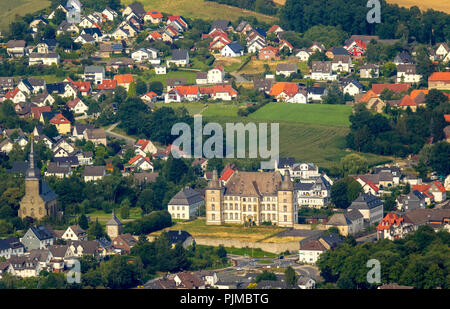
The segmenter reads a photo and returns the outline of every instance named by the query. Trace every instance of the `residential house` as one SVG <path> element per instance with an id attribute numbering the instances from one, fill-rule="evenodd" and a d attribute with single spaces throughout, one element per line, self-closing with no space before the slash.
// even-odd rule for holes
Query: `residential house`
<path id="1" fill-rule="evenodd" d="M 301 103 L 307 103 L 307 95 L 306 91 L 298 87 L 297 83 L 289 82 L 278 82 L 273 85 L 269 95 L 273 96 L 278 102 Z"/>
<path id="2" fill-rule="evenodd" d="M 295 52 L 295 56 L 301 61 L 306 62 L 308 61 L 311 54 L 309 53 L 307 49 L 300 49 Z"/>
<path id="3" fill-rule="evenodd" d="M 364 91 L 364 87 L 358 80 L 354 79 L 343 79 L 340 81 L 341 87 L 341 88 L 344 94 L 348 94 L 351 96 L 356 96 L 356 95 L 361 93 Z"/>
<path id="4" fill-rule="evenodd" d="M 416 190 L 412 190 L 409 194 L 403 195 L 403 194 L 399 196 L 396 200 L 397 206 L 397 210 L 403 212 L 416 209 L 425 208 L 426 204 L 426 196 Z"/>
<path id="5" fill-rule="evenodd" d="M 117 236 L 117 237 L 113 239 L 112 244 L 114 248 L 119 250 L 123 253 L 126 254 L 130 253 L 132 247 L 137 244 L 137 240 L 135 237 L 128 233 L 124 234 L 121 234 Z"/>
<path id="6" fill-rule="evenodd" d="M 397 54 L 393 61 L 397 66 L 403 64 L 413 64 L 414 62 L 414 61 L 411 55 L 408 51 L 402 51 Z"/>
<path id="7" fill-rule="evenodd" d="M 288 77 L 292 75 L 292 74 L 296 74 L 298 70 L 297 64 L 293 63 L 278 63 L 276 67 L 276 75 L 282 75 L 286 77 Z"/>
<path id="8" fill-rule="evenodd" d="M 25 51 L 26 43 L 24 40 L 11 40 L 6 43 L 6 49 L 9 56 L 13 58 L 19 58 L 24 56 L 25 55 Z"/>
<path id="9" fill-rule="evenodd" d="M 133 81 L 133 75 L 131 74 L 119 74 L 121 75 L 116 75 L 114 76 L 114 80 L 116 81 L 118 86 L 122 86 L 123 87 L 128 91 L 130 85 Z"/>
<path id="10" fill-rule="evenodd" d="M 316 208 L 320 209 L 330 204 L 331 202 L 331 185 L 325 177 L 321 176 L 313 182 L 305 181 L 301 181 L 294 183 L 294 193 L 296 200 L 298 206 Z"/>
<path id="11" fill-rule="evenodd" d="M 360 211 L 356 210 L 353 210 L 342 213 L 336 213 L 330 217 L 327 223 L 327 227 L 337 227 L 341 235 L 345 236 L 350 235 L 354 235 L 358 233 L 363 230 L 364 226 L 364 218 Z"/>
<path id="12" fill-rule="evenodd" d="M 327 95 L 328 91 L 327 92 L 327 88 L 323 87 L 313 86 L 306 88 L 307 94 L 308 102 L 318 102 L 322 101 L 323 97 Z"/>
<path id="13" fill-rule="evenodd" d="M 263 48 L 259 51 L 258 58 L 260 60 L 279 60 L 280 58 L 279 53 L 279 49 L 275 47 L 271 46 L 268 46 Z"/>
<path id="14" fill-rule="evenodd" d="M 386 239 L 393 240 L 403 238 L 408 231 L 405 225 L 404 218 L 400 217 L 394 213 L 388 213 L 379 223 L 377 226 L 377 240 Z"/>
<path id="15" fill-rule="evenodd" d="M 157 153 L 158 150 L 150 140 L 143 139 L 139 139 L 136 143 L 135 148 L 135 153 L 140 155 L 145 156 L 148 154 L 153 154 Z"/>
<path id="16" fill-rule="evenodd" d="M 377 197 L 369 193 L 369 194 L 364 193 L 360 193 L 360 194 L 356 200 L 352 202 L 352 204 L 346 209 L 349 211 L 358 210 L 363 216 L 365 222 L 369 225 L 380 222 L 383 217 L 383 202 Z"/>
<path id="17" fill-rule="evenodd" d="M 85 140 L 93 142 L 95 146 L 102 145 L 107 146 L 107 142 L 106 131 L 103 129 L 85 129 L 83 135 Z"/>
<path id="18" fill-rule="evenodd" d="M 90 81 L 97 85 L 102 83 L 103 79 L 105 79 L 105 68 L 102 66 L 86 66 L 84 70 L 84 80 L 86 81 Z"/>
<path id="19" fill-rule="evenodd" d="M 347 72 L 347 73 L 351 71 L 352 63 L 351 56 L 349 55 L 337 55 L 335 56 L 334 56 L 332 61 L 331 63 L 331 67 L 332 71 L 339 72 Z"/>
<path id="20" fill-rule="evenodd" d="M 337 75 L 333 75 L 332 72 L 332 63 L 329 61 L 312 61 L 311 79 L 320 80 L 335 80 L 337 79 Z"/>
<path id="21" fill-rule="evenodd" d="M 141 171 L 152 171 L 153 173 L 154 168 L 152 163 L 151 162 L 149 157 L 145 157 L 141 155 L 136 155 L 135 157 L 131 158 L 128 162 L 128 163 L 133 169 Z"/>
<path id="22" fill-rule="evenodd" d="M 207 75 L 207 84 L 220 84 L 224 82 L 225 75 L 225 71 L 223 66 L 218 65 L 212 69 L 208 70 Z"/>
<path id="23" fill-rule="evenodd" d="M 173 64 L 176 66 L 187 66 L 189 63 L 189 54 L 187 50 L 181 49 L 174 49 L 176 50 L 172 50 L 172 54 L 171 59 L 167 60 L 167 65 L 169 65 Z"/>
<path id="24" fill-rule="evenodd" d="M 14 237 L 10 237 L 5 239 L 0 239 L 0 257 L 3 257 L 7 259 L 11 258 L 13 256 L 22 256 L 24 253 L 24 245 L 20 242 L 18 238 Z"/>
<path id="25" fill-rule="evenodd" d="M 185 231 L 179 230 L 169 230 L 171 231 L 167 231 L 167 235 L 169 239 L 169 240 L 173 247 L 177 244 L 180 243 L 185 249 L 194 244 L 194 239 L 191 234 Z"/>
<path id="26" fill-rule="evenodd" d="M 155 74 L 158 75 L 163 75 L 167 74 L 167 67 L 165 66 L 156 66 L 154 67 L 155 71 Z"/>
<path id="27" fill-rule="evenodd" d="M 60 62 L 60 57 L 58 53 L 31 53 L 29 56 L 29 65 L 45 65 L 50 66 L 53 64 L 58 65 Z"/>
<path id="28" fill-rule="evenodd" d="M 79 98 L 75 98 L 74 100 L 69 100 L 66 104 L 67 107 L 75 114 L 81 114 L 86 115 L 88 110 L 88 106 Z"/>
<path id="29" fill-rule="evenodd" d="M 223 47 L 221 51 L 221 56 L 226 57 L 238 57 L 243 56 L 244 50 L 244 48 L 237 42 L 232 42 Z"/>
<path id="30" fill-rule="evenodd" d="M 156 102 L 157 100 L 157 94 L 155 92 L 151 91 L 145 94 L 140 97 L 142 101 L 150 103 L 151 102 Z"/>
<path id="31" fill-rule="evenodd" d="M 433 89 L 442 90 L 450 90 L 450 72 L 434 72 L 429 76 L 428 81 L 428 88 L 429 90 Z"/>
<path id="32" fill-rule="evenodd" d="M 82 229 L 79 225 L 71 225 L 73 226 L 69 226 L 64 233 L 61 238 L 65 240 L 80 241 L 88 240 L 87 239 L 87 235 L 86 231 Z"/>
<path id="33" fill-rule="evenodd" d="M 260 53 L 258 52 L 267 46 L 265 39 L 258 37 L 256 39 L 252 40 L 247 43 L 247 49 L 248 53 L 255 53 L 253 54 Z"/>
<path id="34" fill-rule="evenodd" d="M 360 67 L 360 78 L 367 79 L 374 78 L 378 78 L 380 73 L 379 66 L 374 64 L 366 64 Z"/>
<path id="35" fill-rule="evenodd" d="M 422 77 L 422 75 L 416 73 L 416 65 L 414 64 L 401 64 L 397 66 L 397 82 L 400 83 L 419 83 Z"/>
<path id="36" fill-rule="evenodd" d="M 84 180 L 85 182 L 92 181 L 96 181 L 102 179 L 106 175 L 106 171 L 105 166 L 85 166 L 85 169 L 83 173 Z"/>
<path id="37" fill-rule="evenodd" d="M 413 185 L 411 190 L 416 190 L 422 193 L 430 193 L 432 194 L 434 198 L 433 200 L 438 203 L 444 202 L 446 199 L 446 190 L 445 188 L 440 181 L 433 181 L 432 183 L 426 184 Z"/>
<path id="38" fill-rule="evenodd" d="M 158 11 L 148 11 L 144 17 L 144 21 L 146 22 L 150 22 L 154 24 L 158 24 L 162 22 L 163 18 L 163 15 Z"/>
<path id="39" fill-rule="evenodd" d="M 14 88 L 15 83 L 14 82 L 14 78 L 12 77 L 0 77 L 0 91 L 4 91 L 13 90 Z"/>
<path id="40" fill-rule="evenodd" d="M 194 218 L 198 213 L 198 208 L 204 204 L 204 200 L 199 192 L 190 188 L 191 187 L 185 187 L 180 191 L 169 201 L 168 206 L 168 211 L 171 215 L 173 219 L 183 219 L 188 220 Z"/>
<path id="41" fill-rule="evenodd" d="M 21 102 L 25 102 L 27 98 L 25 94 L 17 88 L 13 89 L 15 90 L 11 90 L 7 92 L 4 98 L 6 99 L 4 100 L 10 100 L 14 103 L 16 104 Z"/>
<path id="42" fill-rule="evenodd" d="M 304 263 L 311 264 L 315 264 L 317 261 L 320 255 L 327 250 L 322 244 L 319 240 L 312 240 L 302 245 L 300 245 L 299 256 L 299 262 Z"/>
<path id="43" fill-rule="evenodd" d="M 57 114 L 51 119 L 50 119 L 49 123 L 55 125 L 57 129 L 59 134 L 63 135 L 68 134 L 70 134 L 71 130 L 71 122 L 61 114 Z"/>
<path id="44" fill-rule="evenodd" d="M 70 177 L 72 174 L 72 170 L 70 166 L 64 165 L 59 165 L 55 162 L 49 162 L 47 166 L 47 170 L 43 173 L 46 177 L 53 176 L 62 179 L 66 177 Z"/>
<path id="45" fill-rule="evenodd" d="M 50 231 L 48 227 L 42 225 L 40 226 L 34 226 L 28 229 L 22 238 L 20 238 L 20 242 L 25 246 L 26 250 L 39 249 L 45 249 L 54 244 L 55 238 L 51 231 Z"/>

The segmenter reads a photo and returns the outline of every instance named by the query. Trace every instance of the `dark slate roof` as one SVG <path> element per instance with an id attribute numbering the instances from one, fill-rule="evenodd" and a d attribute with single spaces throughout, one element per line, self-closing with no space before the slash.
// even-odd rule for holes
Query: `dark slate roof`
<path id="1" fill-rule="evenodd" d="M 69 174 L 71 170 L 70 166 L 65 166 L 67 165 L 61 166 L 54 162 L 49 162 L 47 169 L 47 173 L 52 174 Z"/>
<path id="2" fill-rule="evenodd" d="M 178 243 L 179 242 L 183 243 L 184 241 L 190 237 L 192 237 L 192 235 L 186 231 L 178 230 L 172 230 L 167 232 L 169 240 L 172 244 Z"/>
<path id="3" fill-rule="evenodd" d="M 290 157 L 286 158 L 279 158 L 278 167 L 279 168 L 287 167 L 291 166 L 292 167 L 295 163 L 295 158 L 293 157 Z"/>
<path id="4" fill-rule="evenodd" d="M 352 203 L 349 207 L 349 209 L 372 209 L 377 207 L 383 205 L 383 202 L 377 197 L 371 194 L 361 193 L 356 200 L 352 202 Z"/>
<path id="5" fill-rule="evenodd" d="M 243 20 L 243 22 L 242 20 L 238 26 L 237 26 L 235 30 L 236 32 L 240 32 L 249 24 L 248 22 Z"/>
<path id="6" fill-rule="evenodd" d="M 188 51 L 183 49 L 174 49 L 176 50 L 172 50 L 172 60 L 184 60 L 188 58 Z"/>
<path id="7" fill-rule="evenodd" d="M 354 79 L 341 79 L 341 81 L 340 81 L 342 86 L 344 87 L 351 83 L 352 83 L 360 89 L 363 90 L 364 88 L 364 87 L 358 80 Z"/>
<path id="8" fill-rule="evenodd" d="M 219 29 L 225 31 L 226 31 L 230 24 L 230 21 L 228 20 L 215 20 L 212 25 L 210 31 L 214 30 L 215 29 Z"/>
<path id="9" fill-rule="evenodd" d="M 141 3 L 137 2 L 136 2 L 129 5 L 127 6 L 131 8 L 131 9 L 137 16 L 142 17 L 146 14 L 146 12 Z"/>
<path id="10" fill-rule="evenodd" d="M 172 198 L 168 204 L 171 205 L 191 205 L 202 201 L 203 199 L 198 191 L 194 190 L 189 187 L 185 187 Z"/>
<path id="11" fill-rule="evenodd" d="M 105 166 L 86 166 L 84 171 L 83 176 L 103 176 L 105 173 Z"/>
<path id="12" fill-rule="evenodd" d="M 325 87 L 318 87 L 310 86 L 312 87 L 307 87 L 307 92 L 312 94 L 319 95 L 323 95 L 325 93 L 326 89 Z"/>
<path id="13" fill-rule="evenodd" d="M 264 37 L 266 37 L 266 31 L 260 28 L 255 28 L 254 31 L 255 31 L 259 34 Z"/>
<path id="14" fill-rule="evenodd" d="M 294 184 L 294 188 L 295 190 L 304 191 L 310 191 L 314 185 L 314 183 L 311 183 L 299 182 Z"/>
<path id="15" fill-rule="evenodd" d="M 326 235 L 320 238 L 324 241 L 332 248 L 334 248 L 338 246 L 339 244 L 343 243 L 343 240 L 337 235 L 333 233 Z"/>
<path id="16" fill-rule="evenodd" d="M 345 48 L 341 47 L 333 47 L 332 50 L 333 55 L 349 55 L 348 51 Z"/>
<path id="17" fill-rule="evenodd" d="M 58 195 L 54 192 L 52 190 L 46 182 L 42 180 L 41 183 L 41 190 L 40 195 L 46 203 L 54 200 L 56 199 Z"/>
<path id="18" fill-rule="evenodd" d="M 105 72 L 105 68 L 102 66 L 86 66 L 84 70 L 85 75 L 87 73 L 103 73 Z"/>
<path id="19" fill-rule="evenodd" d="M 66 83 L 62 82 L 58 82 L 60 83 L 56 83 L 48 84 L 46 85 L 47 91 L 49 94 L 55 93 L 62 94 L 66 91 L 65 90 Z"/>
<path id="20" fill-rule="evenodd" d="M 83 34 L 87 34 L 93 36 L 95 34 L 97 34 L 99 37 L 103 35 L 102 34 L 99 28 L 95 27 L 93 28 L 84 28 L 82 31 Z"/>
<path id="21" fill-rule="evenodd" d="M 75 165 L 79 165 L 79 162 L 78 157 L 74 156 L 71 156 L 67 157 L 56 157 L 52 160 L 60 166 L 64 166 L 71 165 L 69 166 Z"/>
<path id="22" fill-rule="evenodd" d="M 18 173 L 25 174 L 29 167 L 29 162 L 25 161 L 26 162 L 13 162 L 12 164 L 12 168 L 7 170 L 10 173 Z M 35 168 L 35 173 L 39 175 L 40 171 L 38 168 Z"/>
<path id="23" fill-rule="evenodd" d="M 236 42 L 232 42 L 227 45 L 234 53 L 239 53 L 245 49 L 241 46 L 241 44 L 237 42 Z"/>
<path id="24" fill-rule="evenodd" d="M 50 239 L 54 237 L 50 231 L 44 226 L 40 225 L 42 226 L 35 226 L 31 227 L 32 232 L 33 232 L 40 241 Z"/>
<path id="25" fill-rule="evenodd" d="M 411 55 L 410 55 L 408 51 L 403 51 L 399 53 L 398 53 L 394 61 L 397 62 L 408 63 L 412 63 L 414 62 Z"/>

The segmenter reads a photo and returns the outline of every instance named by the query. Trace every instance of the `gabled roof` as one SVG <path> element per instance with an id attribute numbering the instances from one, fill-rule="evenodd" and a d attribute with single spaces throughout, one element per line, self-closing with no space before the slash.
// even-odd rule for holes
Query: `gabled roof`
<path id="1" fill-rule="evenodd" d="M 227 45 L 225 46 L 227 46 L 235 53 L 239 53 L 245 49 L 241 46 L 241 44 L 237 42 L 232 42 Z"/>
<path id="2" fill-rule="evenodd" d="M 402 92 L 407 92 L 408 90 L 411 86 L 410 84 L 404 84 L 372 84 L 372 91 L 378 95 L 385 89 L 389 89 L 390 90 L 397 93 Z"/>
<path id="3" fill-rule="evenodd" d="M 189 205 L 189 206 L 203 201 L 201 194 L 197 191 L 189 187 L 185 187 L 180 191 L 169 201 L 168 205 Z"/>
<path id="4" fill-rule="evenodd" d="M 132 82 L 133 80 L 133 75 L 131 74 L 123 74 L 119 75 L 115 75 L 114 77 L 114 80 L 119 84 L 128 84 Z"/>
<path id="5" fill-rule="evenodd" d="M 188 56 L 188 51 L 183 49 L 174 49 L 176 50 L 172 50 L 172 60 L 176 61 L 179 60 L 185 60 L 187 59 L 189 55 Z"/>
<path id="6" fill-rule="evenodd" d="M 54 238 L 54 237 L 50 231 L 45 226 L 41 225 L 42 226 L 34 226 L 30 228 L 34 235 L 41 241 Z"/>
<path id="7" fill-rule="evenodd" d="M 59 124 L 70 124 L 71 122 L 61 114 L 58 114 L 54 116 L 49 122 L 52 124 L 58 125 Z"/>
<path id="8" fill-rule="evenodd" d="M 270 95 L 274 96 L 278 96 L 279 94 L 284 93 L 289 96 L 291 97 L 298 93 L 299 88 L 298 87 L 297 83 L 289 82 L 276 82 L 272 87 L 271 92 L 270 90 Z"/>
<path id="9" fill-rule="evenodd" d="M 428 81 L 439 81 L 450 82 L 450 72 L 433 72 L 428 79 Z"/>

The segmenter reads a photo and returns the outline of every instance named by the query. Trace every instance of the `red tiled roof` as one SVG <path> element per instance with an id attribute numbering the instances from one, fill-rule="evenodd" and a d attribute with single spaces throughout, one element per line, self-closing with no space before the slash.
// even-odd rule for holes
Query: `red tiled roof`
<path id="1" fill-rule="evenodd" d="M 13 89 L 15 90 L 11 90 L 6 93 L 5 98 L 8 99 L 13 99 L 17 94 L 20 90 L 17 88 Z"/>
<path id="2" fill-rule="evenodd" d="M 289 41 L 283 40 L 280 42 L 280 48 L 284 45 L 286 45 L 291 49 L 295 48 L 288 42 Z"/>
<path id="3" fill-rule="evenodd" d="M 91 88 L 91 82 L 87 81 L 75 81 L 77 82 L 72 82 L 73 85 L 78 88 L 79 91 L 84 92 L 89 92 Z"/>
<path id="4" fill-rule="evenodd" d="M 158 95 L 154 92 L 152 91 L 149 92 L 144 95 L 147 96 L 151 98 L 152 98 Z"/>
<path id="5" fill-rule="evenodd" d="M 445 188 L 440 181 L 434 181 L 433 183 L 442 193 L 446 193 L 446 189 Z"/>
<path id="6" fill-rule="evenodd" d="M 429 92 L 429 90 L 415 89 L 416 90 L 412 90 L 410 94 L 411 98 L 414 99 L 421 93 L 424 93 L 422 94 L 427 95 Z"/>
<path id="7" fill-rule="evenodd" d="M 417 103 L 408 95 L 407 95 L 403 97 L 401 101 L 400 106 L 417 106 Z"/>
<path id="8" fill-rule="evenodd" d="M 115 89 L 117 85 L 117 81 L 114 79 L 104 79 L 101 83 L 97 85 L 98 89 L 105 90 L 110 90 Z"/>
<path id="9" fill-rule="evenodd" d="M 150 159 L 148 157 L 144 157 L 141 155 L 136 155 L 136 156 L 130 159 L 128 163 L 130 164 L 130 165 L 134 163 L 138 160 L 142 158 L 144 158 L 146 161 L 150 163 Z"/>
<path id="10" fill-rule="evenodd" d="M 379 95 L 384 89 L 389 89 L 394 92 L 406 92 L 410 88 L 410 84 L 373 84 L 372 87 L 372 91 Z"/>
<path id="11" fill-rule="evenodd" d="M 446 122 L 450 122 L 450 114 L 447 114 L 445 115 L 444 116 Z"/>
<path id="12" fill-rule="evenodd" d="M 31 111 L 33 116 L 35 119 L 39 119 L 42 112 L 51 112 L 51 107 L 49 106 L 44 106 L 40 107 L 34 106 L 36 107 L 31 107 Z"/>
<path id="13" fill-rule="evenodd" d="M 433 72 L 428 79 L 428 81 L 439 81 L 450 82 L 450 72 Z"/>
<path id="14" fill-rule="evenodd" d="M 153 39 L 161 38 L 162 36 L 160 33 L 155 31 L 155 32 L 150 33 L 149 35 L 153 37 Z"/>
<path id="15" fill-rule="evenodd" d="M 269 33 L 276 31 L 279 27 L 280 29 L 280 26 L 278 25 L 274 25 L 266 32 Z"/>
<path id="16" fill-rule="evenodd" d="M 393 213 L 388 213 L 380 222 L 377 227 L 378 232 L 379 231 L 387 229 L 389 229 L 393 224 L 398 225 L 399 225 L 405 220 L 401 217 L 397 216 L 397 214 Z"/>
<path id="17" fill-rule="evenodd" d="M 120 75 L 116 75 L 114 76 L 114 80 L 116 80 L 118 84 L 128 84 L 132 82 L 133 80 L 133 75 L 129 74 L 122 74 Z"/>
<path id="18" fill-rule="evenodd" d="M 71 109 L 75 107 L 78 103 L 78 102 L 82 101 L 78 98 L 73 99 L 75 100 L 71 100 L 66 103 L 67 107 L 69 107 Z"/>
<path id="19" fill-rule="evenodd" d="M 156 11 L 148 11 L 146 15 L 150 15 L 153 18 L 163 18 L 163 16 L 160 12 Z"/>
<path id="20" fill-rule="evenodd" d="M 57 115 L 53 117 L 50 121 L 50 123 L 57 125 L 58 124 L 70 124 L 70 121 L 61 114 L 57 114 Z"/>
<path id="21" fill-rule="evenodd" d="M 291 97 L 295 95 L 298 91 L 298 87 L 296 83 L 288 82 L 278 82 L 273 85 L 271 90 L 270 95 L 274 96 L 278 96 L 280 94 L 284 92 L 286 94 Z"/>
<path id="22" fill-rule="evenodd" d="M 195 95 L 199 93 L 199 87 L 197 86 L 176 86 L 174 89 L 181 95 L 183 96 L 188 95 Z"/>
<path id="23" fill-rule="evenodd" d="M 220 180 L 226 181 L 232 176 L 235 171 L 233 169 L 229 168 L 227 168 L 219 179 Z"/>

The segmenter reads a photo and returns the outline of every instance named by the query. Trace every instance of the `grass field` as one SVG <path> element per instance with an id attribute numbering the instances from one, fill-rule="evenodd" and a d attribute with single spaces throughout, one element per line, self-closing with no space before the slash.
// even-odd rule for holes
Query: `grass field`
<path id="1" fill-rule="evenodd" d="M 158 81 L 162 83 L 163 83 L 164 87 L 166 87 L 166 80 L 169 78 L 186 78 L 188 84 L 195 84 L 196 78 L 196 72 L 194 71 L 188 71 L 179 70 L 175 71 L 168 71 L 167 74 L 156 75 L 153 71 L 147 71 L 142 75 L 138 77 L 142 77 L 145 81 L 150 82 Z"/>
<path id="2" fill-rule="evenodd" d="M 258 248 L 257 249 L 245 248 L 235 248 L 225 247 L 226 250 L 228 254 L 231 254 L 243 256 L 248 256 L 252 258 L 274 258 L 278 256 L 277 254 L 266 252 Z"/>
<path id="3" fill-rule="evenodd" d="M 91 221 L 96 221 L 94 220 L 98 219 L 99 223 L 106 226 L 106 222 L 111 218 L 111 213 L 107 213 L 103 210 L 100 210 L 86 214 L 89 216 Z M 141 218 L 141 208 L 137 207 L 132 207 L 134 208 L 130 208 L 130 217 L 127 219 L 123 219 L 120 214 L 120 212 L 116 210 L 116 211 L 115 215 L 123 222 L 127 222 L 135 220 Z"/>
<path id="4" fill-rule="evenodd" d="M 198 219 L 193 221 L 178 223 L 164 230 L 164 231 L 171 230 L 184 230 L 190 233 L 195 238 L 205 238 L 228 239 L 232 239 L 244 241 L 256 242 L 268 238 L 287 229 L 274 226 L 257 226 L 245 228 L 241 225 L 231 225 L 231 224 L 216 226 L 207 226 L 204 219 Z M 161 234 L 162 230 L 151 234 L 153 236 Z"/>
<path id="5" fill-rule="evenodd" d="M 45 8 L 50 5 L 50 1 L 46 0 L 17 0 L 13 1 L 1 0 L 0 3 L 0 30 L 4 31 L 8 29 L 8 25 L 13 21 L 16 15 L 23 16 L 29 13 L 32 13 Z"/>
<path id="6" fill-rule="evenodd" d="M 424 1 L 418 0 L 387 0 L 387 2 L 393 4 L 397 4 L 400 6 L 408 7 L 417 6 L 422 10 L 432 9 L 445 12 L 450 13 L 450 1 L 446 0 L 428 0 Z M 273 0 L 273 2 L 280 5 L 284 5 L 286 1 L 287 0 Z"/>
<path id="7" fill-rule="evenodd" d="M 219 19 L 226 19 L 234 21 L 240 17 L 254 16 L 259 20 L 267 22 L 273 22 L 277 20 L 277 18 L 231 6 L 215 3 L 217 2 L 209 2 L 202 0 L 140 0 L 146 10 L 157 10 L 168 14 L 179 15 L 190 18 L 198 18 L 210 20 Z M 134 2 L 136 0 L 122 0 L 121 4 L 129 4 Z"/>
<path id="8" fill-rule="evenodd" d="M 248 117 L 252 119 L 277 121 L 290 122 L 307 123 L 349 127 L 350 124 L 349 117 L 352 112 L 352 107 L 344 105 L 333 105 L 311 104 L 274 103 L 271 103 L 266 105 Z"/>

